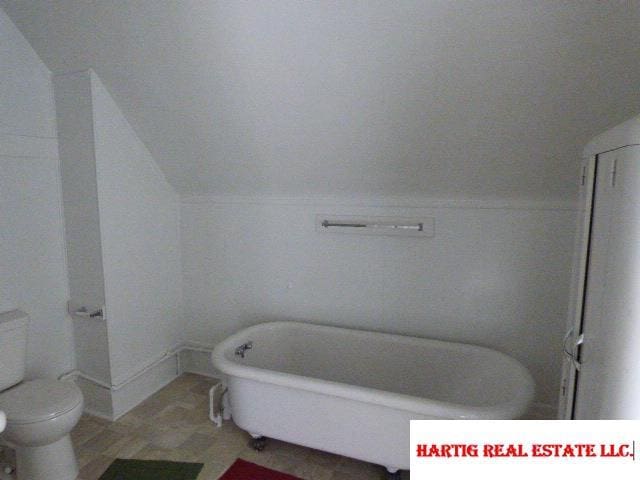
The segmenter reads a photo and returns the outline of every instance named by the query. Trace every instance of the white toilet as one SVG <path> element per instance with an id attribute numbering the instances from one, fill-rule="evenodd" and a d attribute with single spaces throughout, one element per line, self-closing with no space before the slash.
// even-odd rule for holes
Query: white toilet
<path id="1" fill-rule="evenodd" d="M 78 473 L 77 464 L 69 434 L 80 418 L 83 408 L 83 395 L 75 384 L 51 379 L 39 379 L 22 382 L 25 373 L 28 315 L 18 310 L 9 312 L 0 314 L 0 410 L 6 414 L 6 427 L 0 438 L 16 448 L 17 470 L 17 480 L 74 480 Z"/>

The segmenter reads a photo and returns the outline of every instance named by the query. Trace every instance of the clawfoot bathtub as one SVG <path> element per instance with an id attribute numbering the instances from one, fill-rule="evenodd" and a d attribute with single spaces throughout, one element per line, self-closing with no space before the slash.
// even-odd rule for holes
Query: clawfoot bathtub
<path id="1" fill-rule="evenodd" d="M 221 342 L 212 353 L 212 365 L 226 376 L 233 419 L 236 424 L 256 437 L 267 436 L 385 466 L 391 472 L 409 468 L 409 428 L 411 419 L 514 419 L 524 415 L 533 398 L 534 384 L 529 372 L 513 358 L 488 348 L 457 343 L 293 322 L 271 322 L 244 329 Z"/>

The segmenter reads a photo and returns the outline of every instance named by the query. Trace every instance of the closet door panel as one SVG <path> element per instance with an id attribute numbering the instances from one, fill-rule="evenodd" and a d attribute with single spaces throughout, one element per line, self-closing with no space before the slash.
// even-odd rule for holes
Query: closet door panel
<path id="1" fill-rule="evenodd" d="M 576 406 L 576 418 L 640 418 L 640 147 L 632 146 L 610 152 L 599 156 L 592 233 L 592 246 L 590 252 L 585 314 L 583 323 L 584 343 L 579 359 L 582 365 L 578 378 Z"/>
<path id="2" fill-rule="evenodd" d="M 610 174 L 614 164 L 614 157 L 606 154 L 598 156 L 596 163 L 596 178 L 592 209 L 592 220 L 585 289 L 586 293 L 583 311 L 582 331 L 587 339 L 580 349 L 576 349 L 582 368 L 578 374 L 574 418 L 581 419 L 596 419 L 599 414 L 598 410 L 602 400 L 603 394 L 601 380 L 603 359 L 606 355 L 601 339 L 604 326 L 601 321 L 603 317 L 602 307 L 605 290 L 604 279 L 606 275 L 611 223 L 611 215 L 613 208 Z"/>
<path id="3" fill-rule="evenodd" d="M 640 146 L 623 148 L 616 152 L 615 181 L 613 187 L 614 207 L 609 245 L 609 258 L 603 307 L 605 323 L 602 328 L 602 336 L 606 338 L 606 354 L 604 359 L 603 398 L 599 418 L 625 419 L 640 418 Z"/>

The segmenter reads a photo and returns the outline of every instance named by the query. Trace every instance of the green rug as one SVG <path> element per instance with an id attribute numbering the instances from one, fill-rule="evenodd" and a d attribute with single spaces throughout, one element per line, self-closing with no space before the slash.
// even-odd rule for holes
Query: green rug
<path id="1" fill-rule="evenodd" d="M 195 480 L 204 465 L 200 463 L 186 463 L 165 461 L 116 459 L 108 468 L 98 480 Z"/>

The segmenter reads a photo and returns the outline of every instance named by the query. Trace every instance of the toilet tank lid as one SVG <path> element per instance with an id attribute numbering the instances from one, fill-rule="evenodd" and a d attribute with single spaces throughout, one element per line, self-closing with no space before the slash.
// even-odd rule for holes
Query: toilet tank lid
<path id="1" fill-rule="evenodd" d="M 8 424 L 19 424 L 34 423 L 51 419 L 68 412 L 78 406 L 83 400 L 82 393 L 76 385 L 70 382 L 48 379 L 38 379 L 22 383 L 0 394 L 0 410 L 5 411 Z"/>
<path id="2" fill-rule="evenodd" d="M 28 315 L 24 312 L 20 310 L 14 310 L 6 312 L 0 313 L 0 332 L 9 331 L 21 327 L 26 324 L 28 319 Z"/>

